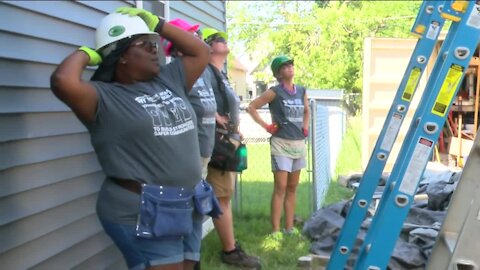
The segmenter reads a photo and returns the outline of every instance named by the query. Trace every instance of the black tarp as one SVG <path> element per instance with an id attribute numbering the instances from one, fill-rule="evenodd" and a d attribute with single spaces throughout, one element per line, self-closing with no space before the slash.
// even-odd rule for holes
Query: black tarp
<path id="1" fill-rule="evenodd" d="M 448 204 L 460 178 L 461 172 L 453 172 L 447 169 L 440 170 L 427 168 L 417 190 L 417 195 L 428 194 L 428 199 L 417 201 L 412 205 L 394 249 L 388 267 L 389 269 L 400 270 L 424 269 L 426 265 L 442 223 L 446 215 Z M 311 242 L 310 252 L 317 255 L 329 256 L 334 247 L 336 241 L 349 209 L 352 200 L 348 200 L 326 206 L 316 211 L 304 224 L 303 233 Z M 372 204 L 357 236 L 355 248 L 351 252 L 347 268 L 352 268 L 358 254 L 358 250 L 366 235 L 371 222 L 374 211 Z M 352 182 L 361 181 L 357 173 L 352 179 L 345 180 L 349 186 L 355 186 Z M 382 193 L 386 181 L 382 180 L 375 193 Z"/>

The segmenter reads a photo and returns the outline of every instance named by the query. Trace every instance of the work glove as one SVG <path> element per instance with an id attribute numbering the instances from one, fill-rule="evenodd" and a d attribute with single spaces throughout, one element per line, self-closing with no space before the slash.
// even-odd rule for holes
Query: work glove
<path id="1" fill-rule="evenodd" d="M 303 131 L 304 137 L 308 137 L 309 133 L 309 132 L 308 128 L 304 128 L 302 129 Z"/>
<path id="2" fill-rule="evenodd" d="M 94 50 L 90 48 L 85 46 L 81 46 L 78 50 L 85 52 L 89 57 L 90 58 L 88 64 L 90 66 L 96 66 L 102 63 L 102 59 L 99 53 Z"/>
<path id="3" fill-rule="evenodd" d="M 273 135 L 274 134 L 278 131 L 279 128 L 277 124 L 276 123 L 272 123 L 272 124 L 266 126 L 265 129 L 267 132 Z"/>
<path id="4" fill-rule="evenodd" d="M 130 7 L 121 7 L 116 10 L 117 13 L 128 15 L 131 16 L 137 16 L 141 18 L 147 25 L 150 31 L 155 31 L 155 30 L 157 26 L 160 21 L 159 17 L 155 15 L 150 12 L 143 9 Z"/>

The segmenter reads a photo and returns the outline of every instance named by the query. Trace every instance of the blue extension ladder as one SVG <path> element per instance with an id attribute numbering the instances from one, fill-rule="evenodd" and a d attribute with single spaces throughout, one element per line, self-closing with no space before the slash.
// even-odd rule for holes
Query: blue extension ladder
<path id="1" fill-rule="evenodd" d="M 396 94 L 392 104 L 361 181 L 344 224 L 331 256 L 327 270 L 336 270 L 343 269 L 353 248 L 357 234 L 367 212 L 376 188 L 379 182 L 387 160 L 403 121 L 408 111 L 412 99 L 421 77 L 426 68 L 440 32 L 444 24 L 444 20 L 441 16 L 440 10 L 443 4 L 443 1 L 423 1 L 411 32 L 419 37 L 417 43 Z"/>
<path id="2" fill-rule="evenodd" d="M 385 269 L 387 265 L 404 221 L 407 215 L 419 182 L 449 110 L 479 40 L 480 34 L 480 6 L 474 1 L 424 1 L 419 16 L 424 18 L 417 19 L 415 29 L 425 21 L 423 11 L 433 5 L 441 9 L 441 16 L 453 21 L 452 25 L 440 52 L 415 115 L 391 174 L 388 181 L 378 209 L 362 246 L 354 269 Z M 344 269 L 361 223 L 366 214 L 367 208 L 384 167 L 386 158 L 381 150 L 385 140 L 385 135 L 391 127 L 392 119 L 404 104 L 397 104 L 399 92 L 396 97 L 386 121 L 387 125 L 383 128 L 360 186 L 329 262 L 328 269 L 333 270 Z M 413 76 L 407 70 L 406 75 L 399 89 L 402 93 L 402 84 Z M 413 53 L 411 63 L 418 59 L 418 54 Z M 431 27 L 434 21 L 432 13 L 428 19 Z M 426 36 L 422 36 L 416 47 Z M 399 132 L 397 127 L 395 135 Z"/>

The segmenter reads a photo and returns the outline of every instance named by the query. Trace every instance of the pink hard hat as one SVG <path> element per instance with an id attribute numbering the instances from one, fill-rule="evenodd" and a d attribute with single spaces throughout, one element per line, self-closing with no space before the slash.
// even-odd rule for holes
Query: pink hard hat
<path id="1" fill-rule="evenodd" d="M 191 32 L 196 32 L 200 28 L 199 24 L 192 25 L 183 19 L 177 18 L 168 22 L 168 23 L 186 31 Z M 165 55 L 170 57 L 171 53 L 171 50 L 173 45 L 170 41 L 163 38 L 161 39 Z"/>

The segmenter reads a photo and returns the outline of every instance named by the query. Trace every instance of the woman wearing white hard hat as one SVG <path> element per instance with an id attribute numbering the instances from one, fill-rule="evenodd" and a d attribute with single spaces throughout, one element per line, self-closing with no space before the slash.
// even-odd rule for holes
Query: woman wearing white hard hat
<path id="1" fill-rule="evenodd" d="M 208 47 L 192 35 L 178 28 L 168 24 L 158 17 L 142 9 L 124 7 L 105 17 L 97 29 L 95 50 L 83 47 L 69 55 L 51 75 L 51 88 L 55 95 L 70 107 L 90 133 L 93 147 L 106 177 L 98 195 L 97 213 L 104 229 L 121 251 L 130 269 L 191 269 L 200 258 L 200 242 L 187 242 L 188 235 L 201 234 L 201 215 L 193 212 L 196 202 L 193 195 L 201 180 L 200 157 L 195 114 L 187 98 L 188 93 L 207 65 L 209 57 Z M 158 34 L 171 41 L 183 55 L 182 59 L 163 66 L 158 62 Z M 100 65 L 90 81 L 83 80 L 81 76 L 86 65 Z"/>

